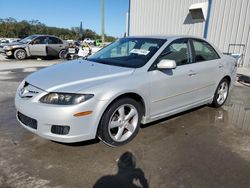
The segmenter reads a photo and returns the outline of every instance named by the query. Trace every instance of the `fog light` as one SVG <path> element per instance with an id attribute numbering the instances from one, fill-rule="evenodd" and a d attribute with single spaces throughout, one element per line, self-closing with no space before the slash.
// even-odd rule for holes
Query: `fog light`
<path id="1" fill-rule="evenodd" d="M 62 135 L 67 135 L 69 133 L 70 127 L 68 126 L 52 125 L 51 130 L 52 133 Z"/>

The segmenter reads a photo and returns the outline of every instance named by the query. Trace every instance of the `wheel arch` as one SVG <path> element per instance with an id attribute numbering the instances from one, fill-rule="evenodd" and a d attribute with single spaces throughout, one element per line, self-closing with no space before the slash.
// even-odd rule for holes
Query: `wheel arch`
<path id="1" fill-rule="evenodd" d="M 229 75 L 225 75 L 219 82 L 219 84 L 218 84 L 214 93 L 213 100 L 211 104 L 211 106 L 217 108 L 223 105 L 227 99 L 229 90 L 230 89 L 231 81 L 231 77 Z M 218 92 L 218 88 L 219 90 L 220 85 L 225 79 L 228 83 L 228 90 L 227 95 L 224 101 L 222 102 L 224 103 L 218 103 L 217 98 Z"/>
<path id="2" fill-rule="evenodd" d="M 14 58 L 16 56 L 14 55 L 17 50 L 21 50 L 20 49 L 25 51 L 26 53 L 26 58 L 30 56 L 30 55 L 26 48 L 24 47 L 17 47 L 19 48 L 14 48 L 13 50 L 13 54 Z"/>
<path id="3" fill-rule="evenodd" d="M 16 50 L 20 50 L 21 49 L 25 51 L 27 55 L 27 50 L 26 49 L 22 47 L 18 47 L 18 48 L 13 49 L 13 54 L 14 54 Z"/>
<path id="4" fill-rule="evenodd" d="M 142 114 L 145 115 L 146 111 L 146 105 L 144 100 L 142 96 L 137 93 L 133 92 L 126 92 L 128 93 L 121 94 L 115 97 L 109 104 L 105 110 L 106 112 L 106 110 L 111 104 L 117 100 L 122 99 L 120 98 L 124 98 L 126 97 L 131 98 L 140 103 L 142 108 Z"/>
<path id="5" fill-rule="evenodd" d="M 221 79 L 226 79 L 229 83 L 230 86 L 231 84 L 231 77 L 228 75 L 225 76 Z"/>
<path id="6" fill-rule="evenodd" d="M 97 134 L 99 127 L 100 123 L 103 117 L 103 116 L 107 110 L 110 106 L 111 105 L 116 101 L 122 98 L 127 98 L 125 97 L 131 98 L 139 102 L 142 106 L 142 115 L 144 116 L 146 113 L 146 105 L 145 101 L 146 102 L 143 97 L 139 94 L 135 92 L 125 92 L 127 93 L 120 94 L 111 99 L 107 104 L 102 112 L 102 113 L 99 118 L 97 123 L 98 127 L 97 126 L 96 132 Z"/>
<path id="7" fill-rule="evenodd" d="M 133 99 L 139 103 L 142 107 L 142 115 L 143 117 L 146 113 L 146 106 L 145 101 L 141 95 L 137 93 L 133 92 L 125 92 L 127 93 L 119 94 L 113 98 L 107 103 L 98 120 L 97 125 L 98 125 L 96 129 L 95 135 L 101 140 L 107 144 L 106 142 L 101 139 L 102 138 L 98 136 L 98 133 L 100 129 L 100 124 L 105 113 L 111 105 L 120 99 L 125 98 L 129 98 Z"/>
<path id="8" fill-rule="evenodd" d="M 103 115 L 110 105 L 111 105 L 116 101 L 122 98 L 127 98 L 125 97 L 131 98 L 135 100 L 141 104 L 143 110 L 142 111 L 143 115 L 147 114 L 146 113 L 146 102 L 141 95 L 135 92 L 127 92 L 123 93 L 120 93 L 109 100 L 105 107 L 105 108 L 102 113 L 101 118 Z"/>
<path id="9" fill-rule="evenodd" d="M 231 88 L 231 77 L 229 75 L 225 74 L 219 81 L 218 79 L 218 82 L 214 91 L 214 93 L 215 93 L 218 86 L 220 82 L 224 79 L 226 79 L 229 83 L 229 88 Z"/>
<path id="10" fill-rule="evenodd" d="M 65 48 L 59 50 L 59 52 L 58 52 L 58 56 L 61 59 L 65 58 L 63 57 L 63 55 L 65 55 L 65 54 L 61 54 L 62 52 L 67 52 Z M 62 56 L 61 55 L 62 55 Z M 61 57 L 60 57 L 61 56 Z"/>

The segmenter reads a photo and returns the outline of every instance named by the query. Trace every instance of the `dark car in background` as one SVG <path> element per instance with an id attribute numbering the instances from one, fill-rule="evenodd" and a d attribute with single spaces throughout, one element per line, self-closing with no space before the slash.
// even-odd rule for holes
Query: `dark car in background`
<path id="1" fill-rule="evenodd" d="M 21 40 L 18 38 L 1 38 L 0 41 L 0 53 L 4 53 L 3 47 L 10 44 L 11 43 L 17 42 Z"/>
<path id="2" fill-rule="evenodd" d="M 32 35 L 23 39 L 18 42 L 8 44 L 3 47 L 3 51 L 7 57 L 8 58 L 13 58 L 13 57 L 19 60 L 22 60 L 27 58 L 28 57 L 58 57 L 64 52 L 67 45 L 66 43 L 65 43 L 59 38 L 55 36 L 49 35 Z"/>

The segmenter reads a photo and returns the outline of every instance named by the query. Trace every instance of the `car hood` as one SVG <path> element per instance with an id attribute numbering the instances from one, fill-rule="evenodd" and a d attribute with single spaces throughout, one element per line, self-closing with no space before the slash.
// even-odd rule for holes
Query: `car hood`
<path id="1" fill-rule="evenodd" d="M 78 92 L 86 88 L 88 88 L 110 81 L 117 78 L 131 75 L 134 71 L 134 68 L 129 68 L 107 65 L 93 62 L 85 60 L 73 60 L 75 61 L 70 61 L 63 63 L 54 65 L 40 70 L 30 75 L 25 80 L 30 84 L 48 92 L 70 92 L 68 93 Z"/>
<path id="2" fill-rule="evenodd" d="M 28 44 L 17 42 L 11 42 L 13 43 L 9 43 L 2 45 L 5 46 L 10 46 L 15 47 L 15 46 L 19 47 L 20 46 L 24 46 Z"/>

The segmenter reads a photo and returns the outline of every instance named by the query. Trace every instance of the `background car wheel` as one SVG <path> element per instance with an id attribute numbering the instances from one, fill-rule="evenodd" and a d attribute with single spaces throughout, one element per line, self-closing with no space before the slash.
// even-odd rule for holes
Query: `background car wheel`
<path id="1" fill-rule="evenodd" d="M 102 141 L 108 145 L 113 146 L 119 146 L 127 143 L 133 139 L 137 134 L 139 130 L 141 120 L 142 116 L 142 108 L 140 104 L 133 99 L 131 98 L 122 98 L 112 103 L 105 112 L 100 122 L 98 132 L 98 136 Z"/>
<path id="2" fill-rule="evenodd" d="M 67 50 L 61 50 L 58 55 L 60 59 L 65 59 L 65 56 L 67 52 L 65 51 Z"/>
<path id="3" fill-rule="evenodd" d="M 228 96 L 229 92 L 229 82 L 226 78 L 222 79 L 217 88 L 215 92 L 213 101 L 212 106 L 217 108 L 218 107 L 222 106 L 225 102 Z"/>
<path id="4" fill-rule="evenodd" d="M 13 59 L 15 57 L 11 56 L 5 56 L 6 59 Z"/>
<path id="5" fill-rule="evenodd" d="M 75 60 L 73 59 L 78 59 L 78 55 L 73 55 L 72 59 Z"/>
<path id="6" fill-rule="evenodd" d="M 27 56 L 26 51 L 22 49 L 17 49 L 14 53 L 14 55 L 15 59 L 22 60 L 24 60 Z"/>

